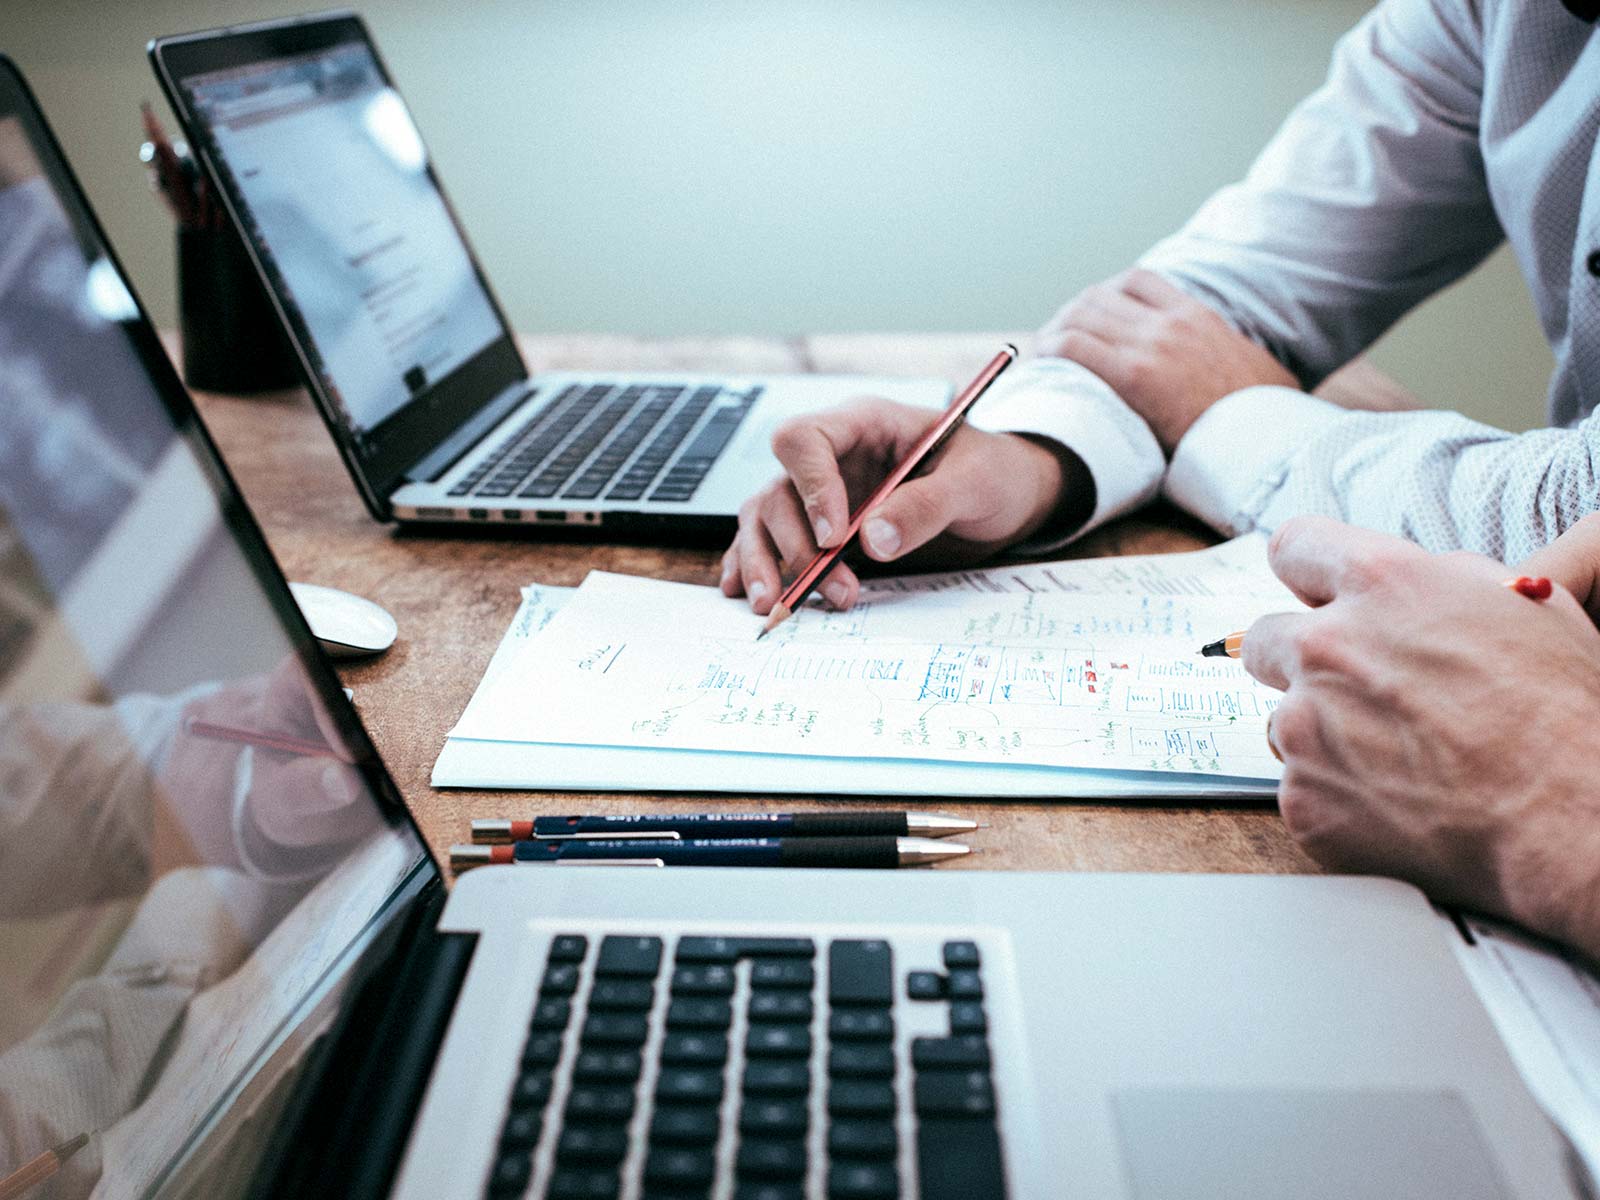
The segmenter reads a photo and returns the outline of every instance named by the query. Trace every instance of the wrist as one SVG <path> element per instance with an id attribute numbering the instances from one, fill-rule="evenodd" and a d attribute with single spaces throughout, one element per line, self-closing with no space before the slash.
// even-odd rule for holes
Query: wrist
<path id="1" fill-rule="evenodd" d="M 1528 801 L 1511 812 L 1513 824 L 1504 837 L 1507 847 L 1498 864 L 1501 891 L 1508 915 L 1524 927 L 1565 944 L 1596 962 L 1600 962 L 1600 790 L 1592 776 L 1582 772 L 1570 779 L 1550 771 Z"/>
<path id="2" fill-rule="evenodd" d="M 1088 522 L 1095 509 L 1096 491 L 1092 474 L 1081 456 L 1061 443 L 1038 435 L 1014 435 L 1025 448 L 1026 459 L 1030 464 L 1032 506 L 1013 540 L 1024 541 L 1046 528 L 1066 534 L 1076 530 Z"/>

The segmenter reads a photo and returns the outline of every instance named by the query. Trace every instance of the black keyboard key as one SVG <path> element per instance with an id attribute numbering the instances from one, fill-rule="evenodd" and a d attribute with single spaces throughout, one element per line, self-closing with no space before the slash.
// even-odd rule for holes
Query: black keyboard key
<path id="1" fill-rule="evenodd" d="M 589 1013 L 583 1027 L 581 1041 L 586 1046 L 598 1045 L 639 1046 L 645 1041 L 648 1031 L 646 1016 L 634 1013 L 602 1013 Z"/>
<path id="2" fill-rule="evenodd" d="M 654 1002 L 654 985 L 648 981 L 639 980 L 599 979 L 595 981 L 588 998 L 588 1008 L 593 1011 L 622 1012 L 647 1012 Z"/>
<path id="3" fill-rule="evenodd" d="M 736 1170 L 740 1178 L 785 1179 L 802 1179 L 807 1168 L 806 1146 L 802 1140 L 741 1139 L 736 1158 Z"/>
<path id="4" fill-rule="evenodd" d="M 899 1195 L 899 1179 L 895 1165 L 887 1162 L 846 1162 L 831 1164 L 828 1173 L 828 1200 L 895 1200 Z M 924 1190 L 924 1198 L 929 1194 Z"/>
<path id="5" fill-rule="evenodd" d="M 755 1181 L 742 1181 L 737 1184 L 732 1200 L 804 1200 L 803 1185 L 797 1182 Z"/>
<path id="6" fill-rule="evenodd" d="M 827 1146 L 830 1157 L 842 1159 L 893 1159 L 898 1151 L 898 1137 L 895 1125 L 891 1121 L 857 1120 L 836 1120 L 829 1125 Z"/>
<path id="7" fill-rule="evenodd" d="M 789 960 L 758 961 L 752 966 L 751 983 L 752 989 L 793 990 L 808 991 L 814 987 L 815 973 L 811 962 Z"/>
<path id="8" fill-rule="evenodd" d="M 744 1073 L 742 1089 L 745 1096 L 804 1096 L 809 1092 L 811 1079 L 809 1065 L 803 1061 L 759 1060 L 747 1062 Z"/>
<path id="9" fill-rule="evenodd" d="M 753 1025 L 748 1027 L 744 1053 L 750 1058 L 809 1058 L 812 1047 L 812 1037 L 809 1027 L 794 1025 Z"/>
<path id="10" fill-rule="evenodd" d="M 525 1189 L 532 1172 L 531 1156 L 523 1150 L 513 1150 L 499 1155 L 491 1169 L 488 1185 L 490 1191 L 494 1196 L 511 1195 L 520 1196 Z"/>
<path id="11" fill-rule="evenodd" d="M 656 1109 L 652 1117 L 649 1136 L 652 1142 L 677 1145 L 709 1146 L 717 1141 L 720 1129 L 720 1114 L 717 1108 L 709 1106 L 671 1106 Z"/>
<path id="12" fill-rule="evenodd" d="M 930 1001 L 942 999 L 945 993 L 945 981 L 943 976 L 937 972 L 927 971 L 913 971 L 907 977 L 907 994 L 909 999 L 919 1001 Z"/>
<path id="13" fill-rule="evenodd" d="M 715 1165 L 713 1155 L 707 1150 L 689 1148 L 653 1146 L 647 1155 L 644 1168 L 644 1181 L 647 1187 L 665 1189 L 684 1189 L 708 1186 L 714 1177 Z"/>
<path id="14" fill-rule="evenodd" d="M 892 951 L 887 942 L 880 940 L 835 940 L 829 947 L 829 1000 L 832 1005 L 890 1005 L 893 999 L 893 970 Z"/>
<path id="15" fill-rule="evenodd" d="M 976 970 L 962 970 L 950 971 L 945 989 L 952 1000 L 971 1001 L 982 1000 L 984 993 L 981 976 Z"/>
<path id="16" fill-rule="evenodd" d="M 576 1122 L 626 1124 L 633 1114 L 635 1096 L 633 1088 L 607 1085 L 577 1085 L 569 1092 L 565 1110 L 565 1120 L 570 1123 Z"/>
<path id="17" fill-rule="evenodd" d="M 637 1080 L 642 1070 L 641 1054 L 635 1050 L 582 1050 L 574 1061 L 573 1076 L 575 1081 L 583 1083 L 630 1083 Z"/>
<path id="18" fill-rule="evenodd" d="M 949 1038 L 918 1037 L 913 1039 L 911 1053 L 913 1067 L 918 1071 L 929 1070 L 938 1071 L 987 1069 L 992 1061 L 986 1039 L 975 1034 Z"/>
<path id="19" fill-rule="evenodd" d="M 589 940 L 580 933 L 564 933 L 557 937 L 550 939 L 550 963 L 581 963 L 585 955 L 589 953 Z"/>
<path id="20" fill-rule="evenodd" d="M 655 1096 L 658 1102 L 665 1104 L 705 1104 L 719 1102 L 722 1096 L 724 1083 L 722 1072 L 718 1070 L 679 1068 L 662 1069 L 657 1079 Z"/>
<path id="21" fill-rule="evenodd" d="M 738 938 L 741 956 L 755 958 L 799 958 L 810 959 L 816 956 L 815 940 L 808 938 L 757 937 Z"/>
<path id="22" fill-rule="evenodd" d="M 739 958 L 738 938 L 724 937 L 686 936 L 679 939 L 675 955 L 677 963 L 712 963 L 731 964 Z"/>
<path id="23" fill-rule="evenodd" d="M 830 1085 L 828 1092 L 828 1110 L 831 1116 L 840 1118 L 859 1117 L 893 1117 L 896 1106 L 894 1090 L 890 1084 L 855 1080 L 835 1080 Z"/>
<path id="24" fill-rule="evenodd" d="M 614 1200 L 620 1193 L 620 1181 L 616 1169 L 590 1167 L 586 1168 L 561 1167 L 552 1174 L 547 1194 L 549 1200 Z"/>
<path id="25" fill-rule="evenodd" d="M 811 995 L 805 992 L 795 991 L 785 992 L 766 991 L 751 993 L 746 1015 L 753 1022 L 788 1023 L 809 1023 L 813 1018 L 814 1009 Z"/>
<path id="26" fill-rule="evenodd" d="M 540 1109 L 512 1109 L 503 1125 L 500 1138 L 501 1149 L 520 1149 L 530 1152 L 539 1139 L 542 1129 L 542 1115 Z"/>
<path id="27" fill-rule="evenodd" d="M 715 1066 L 725 1062 L 728 1054 L 728 1042 L 725 1034 L 714 1032 L 679 1032 L 667 1034 L 663 1041 L 660 1052 L 660 1061 L 665 1064 L 687 1066 Z"/>
<path id="28" fill-rule="evenodd" d="M 732 1023 L 732 1010 L 730 1002 L 724 999 L 700 998 L 671 999 L 666 1014 L 666 1025 L 669 1030 L 691 1029 L 724 1030 Z"/>
<path id="29" fill-rule="evenodd" d="M 635 937 L 607 936 L 602 940 L 596 966 L 596 976 L 641 978 L 653 979 L 659 970 L 663 950 L 662 939 L 655 937 Z"/>
<path id="30" fill-rule="evenodd" d="M 671 986 L 673 995 L 706 995 L 723 996 L 732 995 L 736 979 L 730 966 L 717 964 L 679 966 L 673 972 Z"/>
<path id="31" fill-rule="evenodd" d="M 518 1077 L 512 1089 L 510 1104 L 513 1109 L 542 1109 L 549 1099 L 552 1089 L 551 1076 L 548 1070 L 542 1068 L 525 1072 Z"/>
<path id="32" fill-rule="evenodd" d="M 552 1067 L 559 1061 L 563 1042 L 560 1033 L 535 1033 L 529 1038 L 524 1047 L 522 1061 L 525 1068 L 537 1066 Z"/>
<path id="33" fill-rule="evenodd" d="M 774 1138 L 803 1137 L 808 1125 L 808 1107 L 804 1099 L 763 1098 L 747 1100 L 740 1111 L 739 1128 L 743 1135 L 759 1138 Z"/>
<path id="34" fill-rule="evenodd" d="M 981 956 L 977 943 L 970 941 L 951 941 L 945 943 L 943 949 L 943 961 L 947 969 L 978 969 L 981 965 Z"/>
<path id="35" fill-rule="evenodd" d="M 981 1003 L 973 1001 L 951 1003 L 949 1010 L 949 1022 L 952 1035 L 971 1034 L 982 1034 L 988 1032 L 988 1024 L 985 1009 Z"/>
<path id="36" fill-rule="evenodd" d="M 626 1156 L 628 1145 L 627 1129 L 621 1127 L 601 1125 L 591 1126 L 579 1125 L 563 1128 L 557 1142 L 556 1153 L 558 1162 L 563 1163 L 611 1165 L 619 1163 Z"/>
<path id="37" fill-rule="evenodd" d="M 918 1166 L 922 1200 L 971 1200 L 978 1196 L 1004 1197 L 1006 1188 L 999 1134 L 992 1120 L 970 1120 L 943 1118 L 927 1118 L 919 1122 L 916 1135 Z"/>
<path id="38" fill-rule="evenodd" d="M 916 1075 L 913 1087 L 915 1109 L 919 1116 L 989 1116 L 995 1112 L 995 1099 L 989 1074 L 985 1071 L 963 1072 L 923 1072 Z"/>
<path id="39" fill-rule="evenodd" d="M 847 1009 L 831 1012 L 829 1019 L 829 1035 L 831 1039 L 841 1041 L 887 1041 L 893 1038 L 894 1026 L 890 1010 L 886 1009 Z"/>
<path id="40" fill-rule="evenodd" d="M 541 996 L 561 995 L 570 997 L 576 990 L 579 978 L 578 967 L 570 964 L 552 964 L 546 968 L 540 987 Z"/>
<path id="41" fill-rule="evenodd" d="M 566 997 L 549 997 L 540 999 L 535 1006 L 530 1026 L 535 1030 L 563 1030 L 570 1019 L 571 1003 Z"/>
<path id="42" fill-rule="evenodd" d="M 879 1079 L 891 1079 L 895 1073 L 896 1065 L 892 1045 L 866 1042 L 853 1044 L 849 1043 L 832 1046 L 829 1051 L 828 1070 L 830 1076 L 841 1078 Z"/>

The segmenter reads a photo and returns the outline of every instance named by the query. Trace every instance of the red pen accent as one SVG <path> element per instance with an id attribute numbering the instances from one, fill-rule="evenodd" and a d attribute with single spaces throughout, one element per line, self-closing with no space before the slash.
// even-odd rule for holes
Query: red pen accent
<path id="1" fill-rule="evenodd" d="M 268 734 L 247 730 L 190 717 L 184 721 L 184 730 L 191 735 L 222 741 L 227 741 L 285 753 L 317 757 L 339 757 L 326 743 L 282 735 Z"/>
<path id="2" fill-rule="evenodd" d="M 1017 347 L 1007 344 L 956 397 L 945 411 L 937 418 L 904 458 L 851 516 L 842 538 L 834 547 L 822 549 L 782 593 L 771 611 L 757 640 L 790 617 L 837 561 L 858 534 L 868 515 L 886 499 L 891 492 L 927 462 L 962 423 L 972 407 L 994 381 L 1018 356 Z"/>
<path id="3" fill-rule="evenodd" d="M 1548 578 L 1520 576 L 1503 581 L 1503 585 L 1534 601 L 1545 601 L 1553 594 L 1553 584 Z"/>

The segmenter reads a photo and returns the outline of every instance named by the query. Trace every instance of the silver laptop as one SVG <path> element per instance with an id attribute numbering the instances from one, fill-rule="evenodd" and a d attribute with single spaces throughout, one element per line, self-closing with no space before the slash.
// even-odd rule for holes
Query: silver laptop
<path id="1" fill-rule="evenodd" d="M 700 373 L 527 373 L 508 327 L 440 186 L 418 131 L 359 17 L 340 13 L 157 39 L 149 49 L 157 75 L 257 265 L 310 388 L 370 511 L 380 520 L 604 527 L 605 533 L 679 539 L 727 536 L 741 502 L 779 471 L 769 446 L 774 427 L 789 417 L 870 393 L 937 408 L 950 394 L 939 380 L 799 375 L 730 377 Z"/>
<path id="2" fill-rule="evenodd" d="M 1409 887 L 1373 879 L 485 866 L 461 877 L 450 894 L 280 575 L 18 75 L 0 58 L 0 612 L 0 1195 L 14 1197 L 618 1197 L 1191 1200 L 1544 1200 L 1581 1195 L 1567 1180 L 1565 1146 L 1528 1095 L 1452 952 L 1455 929 Z"/>

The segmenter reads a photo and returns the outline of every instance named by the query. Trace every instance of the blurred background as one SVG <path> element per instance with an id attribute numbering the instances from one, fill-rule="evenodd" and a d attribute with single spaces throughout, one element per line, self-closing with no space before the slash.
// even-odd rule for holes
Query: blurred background
<path id="1" fill-rule="evenodd" d="M 1359 0 L 887 0 L 826 3 L 713 0 L 370 0 L 360 6 L 429 144 L 444 183 L 513 324 L 522 330 L 649 334 L 1031 329 L 1080 288 L 1122 268 L 1221 184 L 1239 176 L 1294 102 L 1321 82 L 1334 41 L 1370 7 Z M 174 323 L 173 230 L 137 162 L 139 100 L 160 98 L 143 50 L 150 36 L 306 11 L 291 0 L 0 0 L 0 45 L 29 76 L 145 301 L 163 326 Z M 1415 312 L 1376 347 L 1374 360 L 1431 406 L 1452 407 L 1513 430 L 1542 424 L 1549 359 L 1516 265 L 1503 250 L 1470 278 Z"/>

